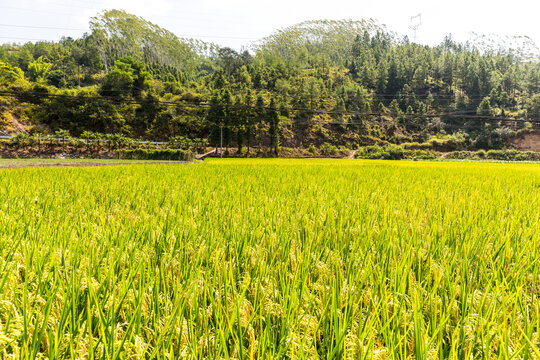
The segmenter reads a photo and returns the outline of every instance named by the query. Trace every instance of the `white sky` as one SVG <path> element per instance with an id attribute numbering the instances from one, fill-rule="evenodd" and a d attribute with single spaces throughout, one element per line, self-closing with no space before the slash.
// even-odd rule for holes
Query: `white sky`
<path id="1" fill-rule="evenodd" d="M 238 49 L 256 39 L 266 36 L 276 29 L 286 27 L 306 20 L 329 19 L 352 19 L 373 18 L 402 35 L 407 34 L 412 40 L 412 33 L 409 28 L 411 16 L 422 13 L 423 25 L 418 31 L 417 42 L 438 45 L 449 32 L 458 40 L 466 40 L 471 31 L 484 34 L 495 33 L 501 35 L 527 35 L 540 45 L 540 28 L 539 23 L 540 3 L 536 0 L 456 0 L 452 1 L 422 0 L 401 1 L 397 0 L 241 0 L 23 0 L 0 0 L 0 42 L 24 42 L 28 39 L 58 40 L 62 35 L 78 37 L 87 29 L 89 18 L 104 9 L 122 9 L 140 16 L 179 35 L 198 38 Z M 49 29 L 28 28 L 24 26 L 45 27 Z"/>

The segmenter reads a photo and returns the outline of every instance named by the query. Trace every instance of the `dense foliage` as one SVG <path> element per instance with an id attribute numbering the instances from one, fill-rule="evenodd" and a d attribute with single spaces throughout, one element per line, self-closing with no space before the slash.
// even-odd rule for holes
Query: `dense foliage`
<path id="1" fill-rule="evenodd" d="M 132 149 L 119 152 L 119 158 L 125 159 L 138 160 L 157 160 L 180 161 L 192 161 L 193 159 L 192 153 L 189 151 L 178 149 L 165 149 L 161 150 L 153 149 Z"/>
<path id="2" fill-rule="evenodd" d="M 77 39 L 66 38 L 57 43 L 40 42 L 0 46 L 0 121 L 7 127 L 16 121 L 35 131 L 54 131 L 64 128 L 77 135 L 85 131 L 123 134 L 127 136 L 164 140 L 177 136 L 204 138 L 216 146 L 223 138 L 224 146 L 250 150 L 252 146 L 270 148 L 277 153 L 280 146 L 339 145 L 351 148 L 360 145 L 413 142 L 421 143 L 442 136 L 456 136 L 464 139 L 467 149 L 505 148 L 517 129 L 538 129 L 540 114 L 540 63 L 508 53 L 481 52 L 470 46 L 456 43 L 449 36 L 438 47 L 422 46 L 397 37 L 372 21 L 311 21 L 280 30 L 256 43 L 247 51 L 241 52 L 187 39 L 180 39 L 158 26 L 119 10 L 101 13 L 91 20 L 92 33 Z"/>

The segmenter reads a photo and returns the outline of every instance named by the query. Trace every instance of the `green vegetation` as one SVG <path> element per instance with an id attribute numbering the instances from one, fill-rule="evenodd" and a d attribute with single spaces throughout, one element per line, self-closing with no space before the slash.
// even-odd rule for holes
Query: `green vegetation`
<path id="1" fill-rule="evenodd" d="M 397 145 L 389 145 L 387 146 L 369 146 L 360 148 L 356 154 L 356 158 L 365 159 L 398 160 L 405 159 L 412 159 L 425 160 L 442 158 L 449 159 L 476 160 L 490 160 L 513 161 L 540 161 L 540 153 L 531 151 L 501 150 L 492 150 L 486 151 L 482 150 L 476 151 L 456 151 L 445 153 L 444 154 L 433 150 L 413 150 Z"/>
<path id="2" fill-rule="evenodd" d="M 137 165 L 95 168 L 19 169 L 0 172 L 0 276 L 0 358 L 98 359 L 175 358 L 407 359 L 539 358 L 540 220 L 540 165 L 530 164 L 399 162 L 348 160 L 259 160 L 212 160 L 200 165 Z"/>
<path id="3" fill-rule="evenodd" d="M 441 155 L 432 151 L 426 150 L 411 150 L 405 149 L 398 145 L 390 145 L 388 146 L 369 146 L 360 148 L 356 155 L 357 158 L 364 159 L 375 159 L 390 160 L 413 159 L 421 159 L 425 160 L 430 159 L 435 159 Z"/>
<path id="4" fill-rule="evenodd" d="M 134 149 L 132 150 L 127 150 L 119 152 L 119 157 L 123 159 L 144 160 L 160 160 L 183 161 L 193 161 L 193 154 L 189 151 L 182 150 L 178 149 L 167 149 L 163 150 L 149 149 Z"/>
<path id="5" fill-rule="evenodd" d="M 480 150 L 476 152 L 460 151 L 454 152 L 447 154 L 447 158 L 452 159 L 488 159 L 492 160 L 513 161 L 540 161 L 540 153 L 536 152 L 528 151 L 502 150 L 492 150 L 486 151 Z"/>
<path id="6" fill-rule="evenodd" d="M 470 45 L 458 44 L 448 37 L 438 46 L 422 46 L 400 38 L 372 21 L 310 21 L 280 30 L 261 40 L 244 52 L 188 39 L 181 39 L 151 22 L 118 10 L 101 13 L 90 20 L 92 32 L 79 39 L 64 38 L 58 43 L 42 42 L 0 46 L 0 125 L 6 133 L 18 122 L 29 132 L 54 132 L 63 128 L 78 138 L 86 131 L 124 135 L 128 138 L 166 141 L 175 137 L 203 138 L 213 147 L 223 142 L 227 150 L 232 147 L 243 153 L 244 148 L 278 155 L 282 147 L 308 149 L 311 144 L 317 148 L 332 146 L 351 149 L 366 145 L 423 144 L 451 137 L 459 141 L 452 151 L 507 148 L 519 132 L 538 130 L 540 113 L 540 63 L 534 59 L 522 59 L 518 52 L 481 52 Z"/>
<path id="7" fill-rule="evenodd" d="M 206 150 L 207 144 L 205 139 L 196 138 L 178 137 L 171 138 L 169 142 L 155 143 L 133 139 L 121 134 L 105 134 L 88 131 L 84 131 L 79 138 L 75 138 L 66 130 L 58 130 L 52 135 L 46 135 L 42 133 L 35 133 L 31 135 L 24 133 L 20 133 L 9 139 L 0 139 L 0 154 L 12 158 L 16 157 L 27 158 L 37 157 L 42 158 L 52 157 L 85 158 L 107 158 L 152 159 L 191 161 L 192 153 Z"/>

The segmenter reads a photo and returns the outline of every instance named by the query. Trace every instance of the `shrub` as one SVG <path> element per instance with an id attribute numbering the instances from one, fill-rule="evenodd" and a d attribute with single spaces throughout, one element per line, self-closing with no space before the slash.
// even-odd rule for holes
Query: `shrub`
<path id="1" fill-rule="evenodd" d="M 356 155 L 357 158 L 370 159 L 383 159 L 382 154 L 383 148 L 377 145 L 375 145 L 371 146 L 361 147 L 358 151 Z"/>
<path id="2" fill-rule="evenodd" d="M 413 159 L 430 160 L 435 159 L 438 157 L 438 153 L 430 151 L 420 150 L 409 151 L 405 150 L 404 153 L 404 158 L 409 159 Z"/>
<path id="3" fill-rule="evenodd" d="M 118 152 L 118 157 L 122 159 L 143 160 L 156 160 L 179 161 L 193 161 L 193 155 L 191 151 L 184 150 L 178 149 L 166 149 L 162 150 L 146 149 L 135 149 L 131 150 L 127 150 Z"/>
<path id="4" fill-rule="evenodd" d="M 325 142 L 323 145 L 321 145 L 319 150 L 322 155 L 330 156 L 335 155 L 337 154 L 338 150 L 336 146 L 332 145 L 329 144 Z"/>
<path id="5" fill-rule="evenodd" d="M 540 161 L 540 153 L 536 152 L 529 151 L 507 150 L 489 150 L 487 153 L 487 158 L 490 159 L 508 161 Z"/>
<path id="6" fill-rule="evenodd" d="M 404 158 L 404 152 L 403 148 L 398 145 L 390 145 L 383 147 L 376 145 L 374 146 L 368 146 L 360 149 L 357 154 L 357 158 L 374 159 L 399 160 Z"/>
<path id="7" fill-rule="evenodd" d="M 389 147 L 388 145 L 383 153 L 384 158 L 390 160 L 399 160 L 404 158 L 404 152 L 403 148 L 397 145 L 390 145 Z"/>
<path id="8" fill-rule="evenodd" d="M 449 153 L 445 156 L 449 159 L 460 159 L 464 160 L 469 159 L 485 159 L 505 161 L 540 161 L 540 153 L 536 152 L 528 151 L 506 150 L 490 150 L 486 152 L 485 150 L 480 150 L 475 152 L 469 151 L 457 151 Z"/>
<path id="9" fill-rule="evenodd" d="M 394 160 L 409 159 L 419 159 L 426 160 L 431 159 L 435 159 L 440 155 L 437 153 L 432 151 L 422 150 L 416 150 L 404 149 L 398 145 L 390 145 L 382 147 L 378 146 L 371 146 L 360 148 L 356 156 L 357 158 L 372 159 Z"/>
<path id="10" fill-rule="evenodd" d="M 421 143 L 415 142 L 412 142 L 408 143 L 404 143 L 400 145 L 404 148 L 402 149 L 419 150 L 427 150 L 432 149 L 432 144 L 429 142 Z"/>
<path id="11" fill-rule="evenodd" d="M 8 123 L 9 125 L 10 116 L 8 112 L 0 110 L 0 126 L 6 126 Z"/>

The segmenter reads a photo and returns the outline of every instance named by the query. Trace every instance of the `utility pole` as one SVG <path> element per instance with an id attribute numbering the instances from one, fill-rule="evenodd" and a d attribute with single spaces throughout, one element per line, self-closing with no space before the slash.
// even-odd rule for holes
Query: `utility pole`
<path id="1" fill-rule="evenodd" d="M 222 158 L 223 152 L 223 126 L 220 126 L 220 158 Z"/>

